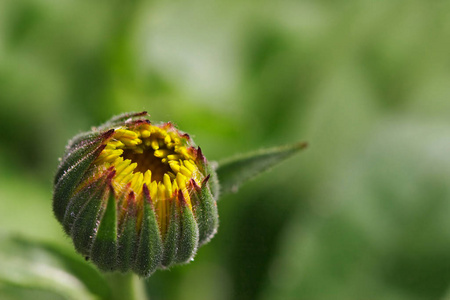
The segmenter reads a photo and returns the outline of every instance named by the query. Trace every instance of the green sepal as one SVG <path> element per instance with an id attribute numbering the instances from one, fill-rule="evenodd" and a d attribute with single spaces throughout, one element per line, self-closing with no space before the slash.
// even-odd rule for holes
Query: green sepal
<path id="1" fill-rule="evenodd" d="M 97 130 L 103 130 L 114 127 L 118 126 L 122 126 L 130 120 L 130 121 L 143 120 L 147 120 L 148 114 L 145 110 L 141 112 L 135 112 L 123 113 L 113 117 L 106 122 L 98 126 Z"/>
<path id="2" fill-rule="evenodd" d="M 219 197 L 220 191 L 220 187 L 218 177 L 216 171 L 218 165 L 217 162 L 210 162 L 209 164 L 202 152 L 201 148 L 199 146 L 197 149 L 197 157 L 196 161 L 200 170 L 204 175 L 208 175 L 210 177 L 208 183 L 209 186 L 212 194 L 213 195 L 215 200 L 217 201 Z"/>
<path id="3" fill-rule="evenodd" d="M 93 162 L 99 155 L 106 145 L 102 145 L 81 159 L 75 164 L 67 170 L 64 174 L 59 180 L 55 187 L 53 197 L 53 210 L 59 222 L 62 222 L 65 214 L 66 208 L 71 198 L 74 191 L 77 187 L 84 176 L 89 167 Z"/>
<path id="4" fill-rule="evenodd" d="M 279 163 L 306 147 L 307 143 L 296 143 L 296 144 L 277 147 L 269 149 L 264 149 L 254 152 L 230 158 L 220 162 L 217 171 L 218 178 L 221 185 L 221 192 L 223 193 L 236 192 L 241 184 L 249 180 Z"/>
<path id="5" fill-rule="evenodd" d="M 219 198 L 221 190 L 221 186 L 220 186 L 216 169 L 218 166 L 217 162 L 209 162 L 211 163 L 207 164 L 206 171 L 206 175 L 207 173 L 209 177 L 210 176 L 208 183 L 209 189 L 210 187 L 210 193 L 213 197 L 216 202 Z"/>
<path id="6" fill-rule="evenodd" d="M 107 193 L 109 191 L 105 188 L 102 192 L 97 195 L 89 200 L 79 213 L 73 224 L 71 233 L 72 239 L 74 243 L 75 249 L 80 253 L 88 257 L 89 257 L 91 248 L 98 226 L 98 219 L 102 214 L 105 208 L 102 204 Z"/>
<path id="7" fill-rule="evenodd" d="M 178 242 L 180 231 L 179 208 L 178 202 L 175 197 L 171 199 L 168 199 L 165 201 L 169 201 L 170 207 L 169 222 L 167 226 L 167 230 L 163 239 L 164 245 L 164 249 L 163 256 L 161 264 L 164 267 L 168 267 L 174 263 L 176 258 L 177 250 L 178 246 Z"/>
<path id="8" fill-rule="evenodd" d="M 199 230 L 198 226 L 191 209 L 187 203 L 185 199 L 181 190 L 178 190 L 178 197 L 180 209 L 180 235 L 178 243 L 178 247 L 176 255 L 176 263 L 186 263 L 190 261 L 196 253 L 198 245 L 199 239 Z"/>
<path id="9" fill-rule="evenodd" d="M 200 246 L 208 242 L 215 234 L 217 230 L 219 223 L 217 204 L 207 184 L 210 178 L 208 175 L 204 180 L 201 187 L 198 186 L 195 181 L 191 179 L 190 183 L 195 192 L 191 198 L 195 216 L 198 224 L 199 232 L 199 240 L 198 242 Z"/>
<path id="10" fill-rule="evenodd" d="M 147 186 L 144 183 L 143 192 L 144 196 L 143 201 L 143 216 L 140 228 L 138 247 L 134 264 L 133 269 L 138 275 L 145 277 L 149 277 L 156 269 L 160 265 L 163 251 L 162 245 L 162 241 L 159 228 L 153 206 Z"/>
<path id="11" fill-rule="evenodd" d="M 135 202 L 134 204 L 135 198 L 134 193 L 129 193 L 125 201 L 127 201 L 127 210 L 124 217 L 119 231 L 118 246 L 118 261 L 117 268 L 122 272 L 126 272 L 132 268 L 132 264 L 135 258 L 135 254 L 136 250 L 138 237 L 137 233 L 136 224 L 137 220 Z"/>
<path id="12" fill-rule="evenodd" d="M 75 144 L 67 150 L 66 154 L 62 159 L 54 179 L 54 184 L 57 184 L 60 179 L 69 168 L 82 158 L 96 150 L 102 143 L 114 133 L 114 130 L 111 130 L 103 134 L 97 133 L 91 133 L 89 137 Z"/>
<path id="13" fill-rule="evenodd" d="M 111 271 L 116 269 L 117 259 L 117 216 L 116 201 L 113 187 L 109 185 L 109 196 L 106 200 L 106 209 L 101 219 L 92 245 L 90 257 L 94 263 L 98 266 L 100 270 L 107 271 Z"/>
<path id="14" fill-rule="evenodd" d="M 103 135 L 105 139 L 109 137 L 114 133 L 114 129 L 108 129 L 108 128 L 103 131 L 97 130 L 93 130 L 85 132 L 78 134 L 70 140 L 69 141 L 67 146 L 66 147 L 66 152 L 65 156 L 71 151 L 81 146 L 91 142 L 95 140 L 102 135 Z"/>
<path id="15" fill-rule="evenodd" d="M 89 201 L 94 198 L 99 198 L 103 196 L 104 192 L 104 187 L 106 183 L 106 179 L 109 173 L 105 171 L 105 174 L 101 177 L 95 181 L 85 186 L 79 191 L 73 195 L 66 208 L 64 217 L 62 223 L 64 229 L 67 234 L 70 235 L 72 230 L 73 224 L 79 213 L 86 204 Z"/>
<path id="16" fill-rule="evenodd" d="M 69 141 L 67 145 L 66 144 L 66 149 L 65 156 L 69 155 L 70 151 L 74 151 L 73 150 L 86 144 L 96 140 L 102 133 L 101 131 L 86 131 L 88 132 L 83 132 L 78 134 L 71 139 Z"/>

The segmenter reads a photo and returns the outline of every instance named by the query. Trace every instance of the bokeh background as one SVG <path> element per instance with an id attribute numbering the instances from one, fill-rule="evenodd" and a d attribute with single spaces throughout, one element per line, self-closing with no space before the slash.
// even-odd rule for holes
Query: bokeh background
<path id="1" fill-rule="evenodd" d="M 450 2 L 445 0 L 335 1 L 318 0 L 240 1 L 195 0 L 189 1 L 143 1 L 1 0 L 0 5 L 0 292 L 1 299 L 107 299 L 108 291 L 101 274 L 76 254 L 51 213 L 52 178 L 68 138 L 121 112 L 147 110 L 155 121 L 172 121 L 192 135 L 210 160 L 218 160 L 243 151 L 307 140 L 310 148 L 242 187 L 237 194 L 223 196 L 219 202 L 220 228 L 216 238 L 200 249 L 193 264 L 155 273 L 146 283 L 151 299 L 307 299 L 376 299 L 399 300 L 450 299 Z"/>

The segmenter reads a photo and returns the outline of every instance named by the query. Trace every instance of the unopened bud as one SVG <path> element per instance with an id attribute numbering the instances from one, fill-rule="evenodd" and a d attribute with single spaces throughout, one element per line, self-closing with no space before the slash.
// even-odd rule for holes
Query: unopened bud
<path id="1" fill-rule="evenodd" d="M 218 217 L 216 204 L 218 187 L 216 173 L 188 134 L 182 133 L 170 123 L 155 125 L 148 120 L 148 115 L 144 112 L 135 114 L 125 114 L 115 117 L 108 122 L 91 131 L 77 136 L 69 142 L 66 151 L 55 176 L 53 202 L 54 213 L 68 235 L 70 235 L 77 251 L 88 258 L 102 270 L 127 272 L 131 270 L 143 277 L 148 277 L 158 268 L 166 268 L 173 265 L 189 262 L 195 255 L 198 247 L 208 241 L 216 232 L 218 225 Z"/>

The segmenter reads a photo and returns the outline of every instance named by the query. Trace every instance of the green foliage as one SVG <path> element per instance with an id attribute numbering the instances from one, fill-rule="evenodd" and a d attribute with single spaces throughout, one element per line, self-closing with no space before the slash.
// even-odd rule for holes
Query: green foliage
<path id="1" fill-rule="evenodd" d="M 1 244 L 0 253 L 0 293 L 0 299 L 26 299 L 30 297 L 41 299 L 109 299 L 111 295 L 108 285 L 104 278 L 93 266 L 86 264 L 82 258 L 63 247 L 48 243 L 35 241 L 23 236 L 1 235 L 0 240 Z"/>
<path id="2" fill-rule="evenodd" d="M 293 145 L 283 146 L 270 149 L 263 149 L 253 152 L 223 160 L 219 165 L 217 169 L 217 173 L 220 185 L 220 189 L 221 193 L 237 192 L 239 186 L 258 175 L 303 149 L 308 145 L 305 143 L 299 143 Z"/>

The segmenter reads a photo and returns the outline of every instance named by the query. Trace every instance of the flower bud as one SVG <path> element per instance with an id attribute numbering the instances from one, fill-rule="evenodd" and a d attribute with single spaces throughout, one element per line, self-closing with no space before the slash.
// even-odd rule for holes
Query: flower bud
<path id="1" fill-rule="evenodd" d="M 170 123 L 155 125 L 149 122 L 147 112 L 119 115 L 89 132 L 78 135 L 70 141 L 56 173 L 54 183 L 53 208 L 56 217 L 72 240 L 77 251 L 88 258 L 102 270 L 127 272 L 131 270 L 143 277 L 149 277 L 156 269 L 189 262 L 195 255 L 198 247 L 208 241 L 216 232 L 218 225 L 218 218 L 216 205 L 218 186 L 216 173 L 189 135 L 178 130 Z"/>

